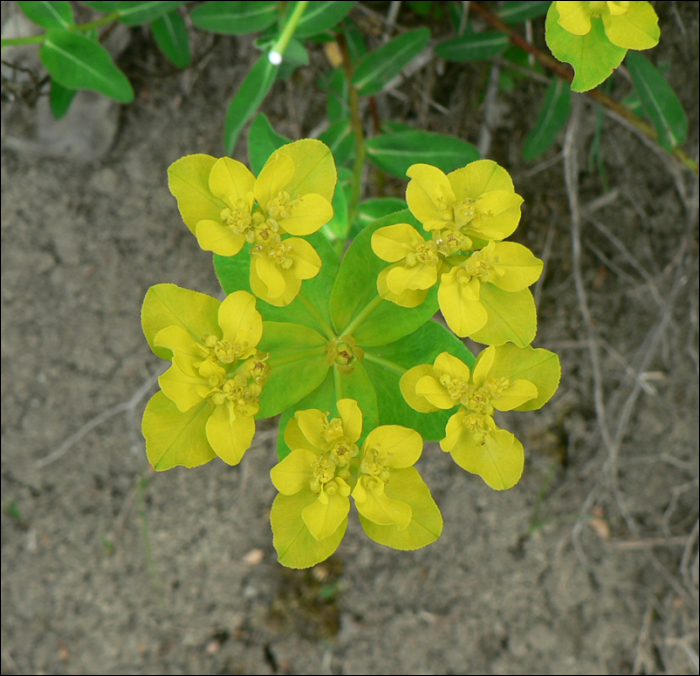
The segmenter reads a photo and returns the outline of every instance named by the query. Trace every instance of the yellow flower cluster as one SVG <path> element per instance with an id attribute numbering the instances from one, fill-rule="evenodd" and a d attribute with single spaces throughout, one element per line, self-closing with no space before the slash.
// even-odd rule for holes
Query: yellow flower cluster
<path id="1" fill-rule="evenodd" d="M 446 175 L 436 167 L 420 164 L 411 166 L 406 174 L 411 178 L 405 194 L 409 209 L 430 236 L 428 240 L 410 224 L 402 223 L 381 228 L 372 235 L 372 247 L 377 256 L 392 264 L 379 274 L 378 289 L 381 297 L 406 307 L 415 307 L 424 301 L 430 288 L 439 282 L 438 303 L 447 323 L 456 334 L 490 344 L 501 344 L 519 338 L 487 328 L 494 311 L 516 313 L 525 325 L 524 334 L 534 336 L 536 321 L 531 295 L 528 289 L 540 276 L 544 264 L 525 247 L 516 243 L 500 241 L 512 234 L 519 223 L 523 198 L 516 194 L 511 178 L 503 168 L 489 160 L 479 160 Z M 524 345 L 531 341 L 519 339 Z"/>
<path id="2" fill-rule="evenodd" d="M 247 243 L 251 257 L 250 286 L 255 295 L 273 305 L 284 306 L 292 302 L 300 290 L 302 281 L 317 276 L 322 262 L 312 245 L 301 237 L 315 233 L 333 217 L 332 199 L 337 178 L 334 160 L 327 146 L 315 139 L 304 139 L 279 148 L 268 160 L 257 179 L 243 163 L 227 157 L 218 159 L 202 154 L 185 156 L 171 165 L 168 171 L 170 190 L 177 200 L 184 222 L 196 236 L 201 248 L 223 256 L 236 256 Z"/>

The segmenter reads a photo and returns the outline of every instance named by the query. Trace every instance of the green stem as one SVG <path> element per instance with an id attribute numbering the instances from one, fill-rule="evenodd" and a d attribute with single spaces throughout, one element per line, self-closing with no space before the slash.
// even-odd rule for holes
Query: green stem
<path id="1" fill-rule="evenodd" d="M 333 340 L 337 339 L 337 336 L 331 327 L 315 307 L 311 303 L 307 297 L 300 291 L 298 295 L 299 300 L 312 317 L 316 320 L 325 335 L 329 340 Z"/>
<path id="2" fill-rule="evenodd" d="M 119 12 L 113 12 L 97 20 L 77 25 L 67 27 L 66 30 L 77 31 L 84 31 L 100 27 L 119 19 Z M 1 47 L 29 44 L 41 43 L 45 40 L 46 32 L 40 35 L 24 37 L 1 39 Z"/>
<path id="3" fill-rule="evenodd" d="M 300 361 L 309 358 L 325 354 L 325 346 L 320 346 L 291 353 L 283 357 L 275 358 L 271 358 L 269 362 L 271 368 L 273 368 L 297 361 Z"/>
<path id="4" fill-rule="evenodd" d="M 345 36 L 341 33 L 337 33 L 337 42 L 340 47 L 343 59 L 343 66 L 348 85 L 351 125 L 355 136 L 356 154 L 352 177 L 352 190 L 350 202 L 348 206 L 348 216 L 350 224 L 354 223 L 361 197 L 362 181 L 362 174 L 366 152 L 365 136 L 359 108 L 359 96 L 357 90 L 352 84 L 353 70 L 351 57 Z"/>
<path id="5" fill-rule="evenodd" d="M 294 10 L 286 23 L 282 33 L 273 47 L 269 56 L 270 60 L 273 64 L 277 64 L 281 63 L 282 57 L 297 27 L 303 13 L 309 3 L 308 0 L 302 0 L 295 6 Z"/>
<path id="6" fill-rule="evenodd" d="M 342 379 L 342 375 L 336 365 L 333 367 L 334 373 L 334 379 L 335 391 L 336 405 L 337 407 L 337 402 L 344 398 L 343 391 Z"/>
<path id="7" fill-rule="evenodd" d="M 341 336 L 346 335 L 352 335 L 353 331 L 365 321 L 371 313 L 375 311 L 384 300 L 381 296 L 378 295 L 364 307 L 362 311 L 352 319 L 345 329 L 339 333 Z"/>
<path id="8" fill-rule="evenodd" d="M 364 359 L 369 362 L 374 363 L 394 372 L 400 376 L 403 376 L 406 372 L 408 370 L 390 361 L 383 358 L 377 356 L 369 352 L 365 351 Z"/>

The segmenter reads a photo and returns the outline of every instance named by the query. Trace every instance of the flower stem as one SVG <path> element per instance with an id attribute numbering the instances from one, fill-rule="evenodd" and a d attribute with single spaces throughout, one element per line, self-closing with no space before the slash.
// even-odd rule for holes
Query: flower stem
<path id="1" fill-rule="evenodd" d="M 320 346 L 296 352 L 277 358 L 270 358 L 269 363 L 271 368 L 273 368 L 297 361 L 323 355 L 325 354 L 325 346 Z"/>
<path id="2" fill-rule="evenodd" d="M 470 7 L 498 30 L 507 34 L 512 43 L 532 55 L 544 66 L 550 69 L 554 74 L 570 83 L 573 79 L 573 70 L 528 42 L 514 30 L 500 19 L 476 2 L 472 2 Z M 658 144 L 658 135 L 654 128 L 618 102 L 597 89 L 593 89 L 584 93 L 624 119 L 640 132 Z M 676 148 L 670 153 L 687 168 L 698 175 L 698 164 L 680 148 Z"/>
<path id="3" fill-rule="evenodd" d="M 375 311 L 384 300 L 381 296 L 377 295 L 374 299 L 369 302 L 350 322 L 344 330 L 340 332 L 340 336 L 348 335 L 352 335 L 353 331 L 367 319 L 371 313 Z"/>
<path id="4" fill-rule="evenodd" d="M 395 363 L 375 355 L 365 350 L 364 358 L 365 360 L 383 367 L 401 376 L 408 370 Z"/>
<path id="5" fill-rule="evenodd" d="M 334 373 L 334 379 L 335 391 L 336 405 L 337 407 L 337 402 L 344 398 L 343 389 L 342 379 L 342 375 L 336 365 L 333 367 Z"/>
<path id="6" fill-rule="evenodd" d="M 352 84 L 353 70 L 351 57 L 347 42 L 343 33 L 339 32 L 337 36 L 337 41 L 342 53 L 344 70 L 348 85 L 351 124 L 355 137 L 356 153 L 352 177 L 352 192 L 350 202 L 348 206 L 348 218 L 351 226 L 355 219 L 362 192 L 362 175 L 366 153 L 365 135 L 359 108 L 359 96 L 357 90 Z"/>
<path id="7" fill-rule="evenodd" d="M 295 31 L 303 13 L 309 3 L 308 0 L 302 0 L 295 6 L 294 10 L 286 23 L 282 33 L 273 47 L 269 55 L 269 59 L 273 64 L 277 65 L 281 63 L 282 57 Z"/>

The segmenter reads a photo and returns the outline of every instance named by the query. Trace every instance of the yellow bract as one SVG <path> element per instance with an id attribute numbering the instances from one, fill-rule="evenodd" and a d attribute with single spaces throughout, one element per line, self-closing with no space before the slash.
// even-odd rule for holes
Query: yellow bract
<path id="1" fill-rule="evenodd" d="M 425 413 L 441 409 L 448 410 L 460 405 L 460 409 L 448 421 L 445 437 L 440 443 L 442 449 L 451 454 L 456 463 L 468 471 L 480 475 L 491 488 L 502 490 L 512 487 L 520 478 L 524 463 L 524 451 L 519 441 L 510 433 L 497 427 L 493 418 L 494 411 L 527 410 L 540 407 L 552 396 L 558 385 L 560 374 L 558 358 L 547 350 L 517 347 L 510 344 L 499 347 L 488 347 L 480 353 L 473 371 L 460 360 L 446 352 L 441 353 L 432 365 L 421 365 L 408 370 L 400 381 L 401 391 L 408 404 L 415 409 Z"/>
<path id="2" fill-rule="evenodd" d="M 340 543 L 346 527 L 351 493 L 359 512 L 362 524 L 370 537 L 382 543 L 402 549 L 415 549 L 435 540 L 440 534 L 442 521 L 427 487 L 412 466 L 421 455 L 423 443 L 421 436 L 413 430 L 396 425 L 380 426 L 368 434 L 361 451 L 357 445 L 362 429 L 362 414 L 356 400 L 344 399 L 337 403 L 339 417 L 331 419 L 318 409 L 298 411 L 285 429 L 285 441 L 293 451 L 271 470 L 271 480 L 280 493 L 274 501 L 271 517 L 274 539 L 280 562 L 290 567 L 302 568 L 314 565 L 332 554 Z M 415 517 L 428 526 L 420 526 Z M 401 489 L 397 492 L 393 490 L 394 484 Z"/>
<path id="3" fill-rule="evenodd" d="M 168 170 L 170 190 L 176 198 L 184 221 L 196 236 L 202 248 L 223 256 L 237 255 L 247 242 L 250 246 L 251 262 L 250 283 L 254 294 L 276 306 L 288 305 L 298 295 L 302 281 L 318 274 L 322 261 L 311 245 L 300 237 L 316 232 L 333 217 L 332 199 L 338 174 L 330 151 L 321 141 L 304 139 L 282 147 L 271 156 L 257 178 L 240 162 L 227 157 L 218 159 L 205 155 L 189 155 L 175 162 Z"/>
<path id="4" fill-rule="evenodd" d="M 159 379 L 161 390 L 147 407 L 143 424 L 149 458 L 156 469 L 166 469 L 178 464 L 194 466 L 212 458 L 207 452 L 207 446 L 229 465 L 238 464 L 251 444 L 255 431 L 254 415 L 259 411 L 259 398 L 270 371 L 266 362 L 267 356 L 256 349 L 263 332 L 262 317 L 255 308 L 256 298 L 246 291 L 236 291 L 220 303 L 216 299 L 170 285 L 160 285 L 149 290 L 143 309 L 144 329 L 155 350 L 160 350 L 172 355 L 172 365 Z M 205 439 L 191 446 L 200 449 L 193 457 L 184 447 L 174 451 L 156 431 L 169 426 L 173 428 L 186 427 L 185 421 L 191 421 Z M 216 322 L 212 321 L 211 312 L 218 305 Z M 172 404 L 163 402 L 163 394 Z"/>
<path id="5" fill-rule="evenodd" d="M 634 1 L 607 2 L 601 1 L 582 2 L 556 1 L 556 9 L 559 15 L 559 25 L 568 32 L 580 36 L 587 35 L 591 30 L 591 18 L 602 18 L 606 37 L 616 46 L 627 49 L 643 50 L 651 48 L 658 44 L 660 33 L 657 16 L 650 2 Z"/>

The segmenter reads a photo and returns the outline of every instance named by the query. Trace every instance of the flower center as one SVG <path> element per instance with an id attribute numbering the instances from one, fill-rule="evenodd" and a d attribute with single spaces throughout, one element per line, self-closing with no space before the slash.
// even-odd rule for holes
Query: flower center
<path id="1" fill-rule="evenodd" d="M 493 275 L 494 269 L 494 258 L 482 249 L 473 253 L 461 266 L 470 277 L 476 277 L 485 283 L 489 281 Z"/>
<path id="2" fill-rule="evenodd" d="M 405 267 L 410 268 L 420 264 L 429 265 L 437 265 L 440 261 L 440 260 L 437 250 L 437 244 L 433 241 L 427 241 L 418 245 L 413 252 L 408 253 L 405 259 Z"/>
<path id="3" fill-rule="evenodd" d="M 224 366 L 232 364 L 248 353 L 249 349 L 247 342 L 235 343 L 225 340 L 220 340 L 212 334 L 208 334 L 202 337 L 202 344 L 198 345 L 200 351 L 205 359 L 214 361 L 220 365 Z"/>
<path id="4" fill-rule="evenodd" d="M 436 248 L 439 253 L 446 257 L 453 255 L 461 251 L 469 251 L 473 244 L 470 238 L 458 231 L 454 231 L 449 229 L 444 229 L 433 233 L 433 239 Z"/>
<path id="5" fill-rule="evenodd" d="M 478 444 L 483 444 L 493 426 L 489 424 L 490 420 L 489 416 L 474 412 L 466 412 L 461 421 L 462 425 L 472 433 L 474 441 Z"/>
<path id="6" fill-rule="evenodd" d="M 494 413 L 493 401 L 497 400 L 507 388 L 511 386 L 511 381 L 507 378 L 489 378 L 480 388 L 473 385 L 468 385 L 466 390 L 460 399 L 460 403 L 468 410 L 482 414 L 489 415 Z"/>
<path id="7" fill-rule="evenodd" d="M 291 196 L 288 192 L 283 190 L 278 193 L 277 197 L 269 200 L 265 208 L 268 218 L 276 220 L 290 217 L 292 213 L 292 208 L 301 200 L 291 200 Z"/>
<path id="8" fill-rule="evenodd" d="M 386 465 L 385 460 L 376 448 L 370 448 L 364 450 L 360 468 L 361 473 L 367 476 L 386 483 L 389 481 L 390 475 L 389 469 Z"/>
<path id="9" fill-rule="evenodd" d="M 329 341 L 325 347 L 326 357 L 328 365 L 335 365 L 339 368 L 340 372 L 348 374 L 353 372 L 355 362 L 361 362 L 364 358 L 364 350 L 360 347 L 356 345 L 356 341 L 352 336 L 344 335 L 338 340 Z"/>
<path id="10" fill-rule="evenodd" d="M 200 373 L 206 376 L 209 390 L 205 397 L 214 405 L 229 404 L 238 412 L 244 415 L 255 415 L 259 409 L 259 399 L 264 385 L 269 377 L 271 369 L 266 362 L 269 355 L 257 350 L 255 355 L 246 360 L 235 372 L 227 372 L 220 366 L 213 365 L 209 367 L 199 366 Z"/>
<path id="11" fill-rule="evenodd" d="M 252 216 L 243 199 L 238 201 L 232 208 L 224 208 L 220 213 L 220 217 L 224 225 L 228 226 L 235 234 L 242 234 L 247 235 L 252 222 Z"/>
<path id="12" fill-rule="evenodd" d="M 293 252 L 293 247 L 283 241 L 280 232 L 280 226 L 274 218 L 265 218 L 261 212 L 256 212 L 253 216 L 254 225 L 247 235 L 250 242 L 254 244 L 251 250 L 251 255 L 265 256 L 285 271 L 292 267 L 294 262 L 291 256 Z"/>

